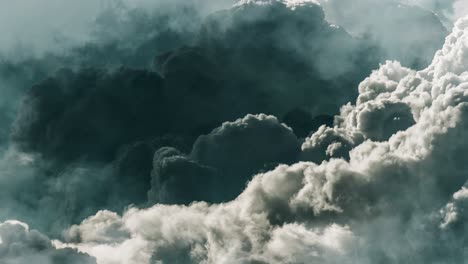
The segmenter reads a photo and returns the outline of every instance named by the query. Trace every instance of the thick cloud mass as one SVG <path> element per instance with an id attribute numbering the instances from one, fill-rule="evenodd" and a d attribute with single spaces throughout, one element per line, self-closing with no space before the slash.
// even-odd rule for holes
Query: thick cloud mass
<path id="1" fill-rule="evenodd" d="M 185 47 L 158 57 L 156 63 L 159 74 L 142 70 L 118 69 L 114 71 L 87 69 L 77 71 L 63 70 L 30 89 L 20 109 L 12 137 L 23 149 L 37 151 L 62 158 L 75 158 L 80 155 L 111 156 L 120 145 L 166 134 L 193 136 L 208 132 L 222 122 L 241 117 L 249 113 L 264 112 L 283 116 L 292 109 L 303 108 L 314 115 L 325 113 L 331 114 L 336 112 L 339 106 L 354 97 L 353 85 L 369 70 L 372 64 L 365 59 L 358 61 L 359 55 L 369 51 L 370 47 L 361 47 L 363 43 L 353 38 L 343 30 L 332 26 L 325 22 L 323 12 L 318 5 L 311 3 L 292 7 L 282 2 L 273 1 L 265 4 L 249 2 L 237 5 L 231 9 L 213 14 L 204 23 L 197 42 L 198 48 Z M 317 96 L 326 92 L 327 96 Z"/>
<path id="2" fill-rule="evenodd" d="M 274 116 L 256 115 L 250 115 L 232 122 L 226 122 L 208 134 L 200 136 L 194 144 L 192 151 L 188 156 L 173 148 L 164 147 L 156 151 L 153 162 L 152 181 L 152 188 L 148 193 L 150 203 L 188 203 L 199 200 L 214 202 L 226 201 L 235 198 L 254 174 L 274 167 L 281 163 L 292 163 L 297 160 L 300 150 L 300 141 L 293 133 L 291 129 L 278 121 Z M 223 193 L 218 191 L 223 188 Z"/>
<path id="3" fill-rule="evenodd" d="M 190 203 L 195 200 L 216 201 L 216 191 L 220 186 L 220 179 L 218 171 L 214 168 L 202 165 L 188 157 L 176 149 L 168 147 L 164 147 L 155 152 L 154 156 L 151 182 L 152 186 L 148 193 L 148 197 L 149 203 L 170 203 L 168 204 Z"/>
<path id="4" fill-rule="evenodd" d="M 229 179 L 234 179 L 238 182 L 240 177 L 245 179 L 239 181 L 244 181 L 252 174 L 263 168 L 274 166 L 279 163 L 289 163 L 295 161 L 299 152 L 299 148 L 300 142 L 289 127 L 279 123 L 275 117 L 263 115 L 248 115 L 242 119 L 239 119 L 233 122 L 227 122 L 207 135 L 200 136 L 195 143 L 192 150 L 191 155 L 194 159 L 203 164 L 216 167 L 225 174 L 230 175 L 225 178 L 225 183 L 237 190 L 236 183 L 229 184 Z M 246 175 L 242 177 L 239 175 Z"/>
<path id="5" fill-rule="evenodd" d="M 4 160 L 12 169 L 2 174 L 5 179 L 15 176 L 15 169 L 25 174 L 24 178 L 41 187 L 25 198 L 21 197 L 22 186 L 18 183 L 4 199 L 27 204 L 27 209 L 46 215 L 60 216 L 49 221 L 45 219 L 36 225 L 55 232 L 68 222 L 76 223 L 99 209 L 122 210 L 129 204 L 143 205 L 148 201 L 146 193 L 150 191 L 149 202 L 180 203 L 188 204 L 193 201 L 227 201 L 238 195 L 255 173 L 268 170 L 280 163 L 294 163 L 298 158 L 301 144 L 297 136 L 303 138 L 323 124 L 331 124 L 331 118 L 320 114 L 335 114 L 340 105 L 357 96 L 354 87 L 376 62 L 371 55 L 372 48 L 338 28 L 328 24 L 320 7 L 312 2 L 299 5 L 274 1 L 266 3 L 247 2 L 213 14 L 169 46 L 176 49 L 156 55 L 153 70 L 111 66 L 113 60 L 132 66 L 144 65 L 149 52 L 156 54 L 164 50 L 152 43 L 162 43 L 158 38 L 169 40 L 169 36 L 150 33 L 152 26 L 141 28 L 142 35 L 133 35 L 138 28 L 130 21 L 137 21 L 141 10 L 128 13 L 132 9 L 124 8 L 129 28 L 117 36 L 135 36 L 127 47 L 112 48 L 102 44 L 114 38 L 73 50 L 66 56 L 54 56 L 17 65 L 5 61 L 5 72 L 12 64 L 10 82 L 13 87 L 21 86 L 45 76 L 59 65 L 66 67 L 32 86 L 23 97 L 21 105 L 9 108 L 6 124 L 15 118 L 11 133 L 12 149 L 25 152 L 35 157 L 25 170 L 21 161 Z M 253 116 L 211 132 L 226 121 L 245 117 L 249 113 L 266 113 L 282 117 L 281 122 L 290 122 L 295 131 L 288 130 L 274 118 L 269 117 L 255 124 Z M 163 165 L 152 165 L 153 153 L 161 147 L 174 147 L 184 154 L 162 159 Z M 161 16 L 143 16 L 141 23 L 150 25 L 169 24 L 172 33 L 181 33 L 179 26 L 159 21 Z M 178 42 L 196 32 L 192 45 L 176 48 Z M 31 219 L 33 214 L 18 211 L 17 217 L 24 221 Z M 29 75 L 31 81 L 24 79 L 16 85 L 17 77 Z M 218 191 L 220 184 L 228 187 L 222 194 Z M 145 53 L 132 52 L 134 47 L 140 47 Z M 190 179 L 195 180 L 193 189 L 185 181 Z"/>
<path id="6" fill-rule="evenodd" d="M 359 85 L 360 94 L 354 105 L 344 105 L 332 128 L 322 127 L 306 141 L 303 150 L 312 149 L 323 151 L 332 159 L 320 163 L 302 162 L 291 165 L 281 165 L 270 171 L 256 175 L 241 194 L 233 201 L 221 204 L 194 203 L 188 206 L 155 205 L 146 209 L 130 208 L 121 217 L 109 212 L 101 212 L 67 231 L 82 239 L 66 240 L 64 244 L 75 247 L 97 257 L 99 263 L 112 263 L 117 260 L 123 263 L 400 263 L 464 263 L 467 248 L 463 226 L 468 168 L 463 157 L 468 153 L 466 133 L 467 124 L 466 69 L 468 65 L 465 61 L 468 22 L 468 17 L 457 22 L 453 31 L 428 68 L 418 71 L 408 69 L 395 62 L 386 62 Z M 345 152 L 334 152 L 339 144 L 350 150 L 348 161 L 341 158 Z M 174 149 L 167 152 L 179 155 Z M 98 229 L 99 237 L 93 236 Z"/>
<path id="7" fill-rule="evenodd" d="M 157 122 L 146 122 L 154 117 L 156 121 L 161 114 L 159 100 L 162 100 L 162 80 L 158 75 L 144 71 L 122 69 L 115 73 L 108 73 L 91 69 L 75 73 L 68 71 L 59 72 L 57 77 L 48 79 L 32 88 L 24 102 L 14 129 L 13 139 L 26 149 L 38 150 L 43 153 L 66 159 L 76 157 L 80 153 L 101 156 L 114 152 L 120 145 L 139 138 L 145 138 L 155 133 L 159 128 Z"/>

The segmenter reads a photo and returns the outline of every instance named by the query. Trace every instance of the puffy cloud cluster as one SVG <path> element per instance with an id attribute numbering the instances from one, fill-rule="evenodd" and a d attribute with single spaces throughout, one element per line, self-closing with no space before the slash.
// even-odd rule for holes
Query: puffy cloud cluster
<path id="1" fill-rule="evenodd" d="M 120 216 L 105 210 L 69 229 L 61 246 L 75 247 L 96 257 L 99 263 L 371 263 L 464 263 L 467 245 L 464 224 L 468 168 L 464 159 L 468 150 L 466 130 L 468 126 L 467 64 L 464 60 L 467 49 L 465 44 L 468 39 L 468 18 L 459 20 L 443 47 L 435 56 L 430 66 L 420 71 L 411 70 L 393 62 L 386 62 L 359 85 L 360 94 L 354 105 L 344 105 L 332 128 L 323 127 L 306 139 L 303 149 L 319 150 L 332 159 L 320 163 L 302 162 L 291 165 L 281 165 L 270 171 L 256 175 L 241 194 L 233 201 L 212 205 L 201 202 L 186 206 L 156 205 L 145 209 L 131 208 Z M 166 149 L 166 154 L 178 152 Z"/>
<path id="2" fill-rule="evenodd" d="M 95 259 L 83 253 L 79 253 L 75 250 L 69 248 L 63 249 L 57 249 L 47 237 L 35 230 L 30 230 L 26 224 L 15 221 L 7 221 L 0 224 L 0 255 L 1 263 L 8 264 L 39 263 L 37 264 L 91 264 L 96 263 Z"/>

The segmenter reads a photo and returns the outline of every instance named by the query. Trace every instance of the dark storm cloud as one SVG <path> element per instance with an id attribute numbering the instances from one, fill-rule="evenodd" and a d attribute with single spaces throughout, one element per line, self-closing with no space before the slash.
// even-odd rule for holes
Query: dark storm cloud
<path id="1" fill-rule="evenodd" d="M 349 58 L 359 59 L 358 53 L 368 51 L 361 48 L 360 43 L 345 32 L 326 23 L 320 7 L 310 4 L 292 8 L 280 2 L 265 5 L 245 4 L 211 15 L 203 24 L 195 47 L 184 47 L 158 56 L 155 62 L 157 72 L 120 67 L 114 69 L 84 68 L 75 70 L 77 64 L 70 62 L 70 69 L 62 69 L 30 88 L 23 99 L 12 132 L 13 144 L 21 150 L 38 154 L 40 158 L 37 162 L 44 165 L 35 173 L 55 183 L 36 194 L 50 209 L 57 206 L 53 201 L 63 199 L 67 192 L 73 193 L 62 208 L 67 212 L 65 217 L 58 217 L 60 223 L 79 221 L 90 211 L 105 208 L 117 210 L 130 203 L 143 204 L 146 192 L 151 189 L 150 176 L 152 155 L 159 147 L 170 146 L 191 154 L 187 157 L 171 158 L 159 174 L 172 173 L 176 169 L 205 173 L 207 167 L 214 168 L 221 179 L 233 183 L 230 190 L 220 195 L 204 196 L 202 188 L 191 198 L 220 201 L 235 197 L 243 188 L 253 174 L 279 163 L 292 163 L 297 158 L 300 143 L 291 130 L 284 128 L 275 118 L 271 125 L 257 128 L 252 123 L 238 136 L 229 136 L 222 128 L 208 133 L 225 121 L 242 117 L 249 113 L 272 113 L 290 120 L 291 110 L 304 108 L 305 129 L 317 129 L 321 122 L 330 123 L 329 118 L 307 120 L 307 115 L 336 112 L 339 106 L 354 96 L 353 85 L 371 67 L 367 60 L 348 62 Z M 180 175 L 170 179 L 163 188 L 176 192 L 192 176 Z M 248 160 L 241 149 L 234 151 L 235 144 L 256 146 Z M 191 200 L 167 192 L 165 202 L 176 201 L 187 203 Z M 335 73 L 323 65 L 323 60 L 340 66 Z M 96 187 L 82 194 L 74 188 L 82 189 L 90 185 Z M 275 148 L 266 148 L 271 138 L 277 141 Z M 200 139 L 192 151 L 191 146 L 201 134 L 208 134 Z M 347 48 L 343 51 L 333 43 L 339 43 Z M 209 185 L 213 173 L 206 172 Z M 305 51 L 310 49 L 311 53 L 304 58 Z M 269 124 L 270 117 L 260 123 Z M 214 192 L 217 188 L 207 188 L 208 192 Z M 249 116 L 245 121 L 257 119 Z M 31 207 L 40 206 L 33 202 Z M 318 96 L 326 91 L 326 96 Z"/>
<path id="2" fill-rule="evenodd" d="M 303 5 L 292 9 L 280 2 L 274 2 L 267 5 L 245 4 L 212 16 L 205 22 L 199 37 L 198 47 L 185 47 L 158 57 L 157 64 L 158 74 L 142 70 L 133 70 L 122 68 L 113 71 L 87 69 L 76 71 L 62 70 L 29 90 L 23 102 L 12 136 L 23 148 L 58 156 L 64 158 L 85 155 L 109 156 L 119 145 L 164 134 L 183 134 L 195 136 L 209 131 L 223 121 L 240 117 L 250 112 L 266 112 L 282 116 L 290 110 L 301 107 L 314 114 L 336 112 L 340 104 L 352 99 L 354 92 L 351 88 L 357 81 L 358 76 L 366 73 L 370 66 L 366 61 L 351 61 L 356 52 L 368 51 L 359 47 L 359 42 L 342 30 L 332 27 L 325 22 L 321 8 L 314 4 Z M 324 60 L 338 65 L 351 64 L 342 69 L 336 68 L 327 76 L 322 68 Z M 348 47 L 344 51 L 333 46 L 337 41 Z M 328 95 L 322 98 L 316 95 L 326 91 Z M 310 53 L 307 58 L 300 55 L 306 50 Z M 232 39 L 242 40 L 233 43 Z M 72 138 L 73 142 L 64 143 Z M 285 102 L 286 97 L 291 99 Z"/>
<path id="3" fill-rule="evenodd" d="M 173 1 L 108 1 L 82 1 L 78 4 L 67 1 L 45 0 L 39 5 L 21 0 L 2 9 L 0 19 L 0 27 L 5 32 L 0 39 L 0 95 L 1 123 L 0 141 L 2 145 L 7 143 L 7 135 L 17 111 L 19 99 L 28 88 L 52 75 L 57 70 L 64 67 L 71 68 L 78 71 L 82 67 L 116 68 L 123 65 L 141 68 L 149 68 L 155 54 L 173 49 L 183 44 L 190 43 L 202 20 L 208 13 L 230 5 L 230 1 Z"/>
<path id="4" fill-rule="evenodd" d="M 312 132 L 317 130 L 321 125 L 326 125 L 332 128 L 334 119 L 333 115 L 319 115 L 314 117 L 308 112 L 302 109 L 298 108 L 290 111 L 283 116 L 282 121 L 292 128 L 294 132 L 298 137 L 303 138 L 307 136 Z"/>
<path id="5" fill-rule="evenodd" d="M 214 168 L 200 164 L 174 148 L 164 147 L 155 152 L 153 163 L 153 168 L 151 174 L 151 188 L 148 192 L 148 203 L 152 205 L 157 203 L 178 204 L 188 204 L 194 201 L 215 201 L 222 200 L 216 196 L 223 196 L 217 193 L 221 185 L 222 179 L 219 171 Z"/>
<path id="6" fill-rule="evenodd" d="M 214 1 L 167 1 L 163 0 L 153 1 L 142 0 L 94 1 L 85 0 L 78 3 L 67 1 L 45 0 L 38 4 L 20 0 L 0 11 L 0 28 L 4 33 L 0 39 L 0 107 L 2 111 L 1 126 L 1 135 L 8 131 L 16 113 L 19 99 L 26 89 L 47 78 L 60 68 L 67 67 L 77 70 L 83 67 L 115 68 L 124 65 L 139 68 L 149 68 L 156 54 L 168 51 L 184 44 L 191 43 L 205 16 L 213 11 L 228 7 L 234 2 L 230 0 Z M 0 140 L 6 141 L 3 135 Z"/>
<path id="7" fill-rule="evenodd" d="M 377 62 L 377 57 L 372 57 L 375 47 L 358 39 L 353 38 L 341 28 L 332 27 L 325 21 L 323 12 L 319 6 L 313 3 L 289 7 L 281 1 L 272 1 L 264 4 L 249 2 L 238 5 L 229 10 L 219 12 L 212 15 L 205 21 L 199 39 L 201 47 L 215 56 L 228 76 L 241 81 L 237 86 L 247 86 L 264 92 L 269 96 L 268 103 L 277 105 L 272 113 L 281 116 L 298 107 L 305 109 L 313 115 L 335 113 L 338 106 L 355 96 L 353 89 L 345 87 L 353 87 Z M 317 97 L 317 94 L 329 93 L 327 97 Z M 370 55 L 364 58 L 360 54 Z"/>
<path id="8" fill-rule="evenodd" d="M 229 187 L 224 188 L 223 200 L 229 200 L 234 198 L 238 194 L 238 190 L 244 188 L 246 183 L 252 175 L 262 170 L 267 170 L 280 164 L 287 164 L 296 161 L 300 150 L 300 142 L 291 129 L 278 121 L 275 117 L 263 115 L 249 115 L 233 122 L 227 122 L 215 129 L 209 134 L 200 136 L 194 144 L 191 154 L 192 158 L 200 163 L 217 168 L 223 175 L 222 183 Z"/>
<path id="9" fill-rule="evenodd" d="M 158 121 L 161 117 L 164 97 L 162 79 L 157 74 L 141 70 L 133 70 L 121 69 L 111 73 L 92 69 L 85 69 L 77 73 L 67 70 L 62 70 L 52 77 L 32 87 L 23 102 L 17 120 L 13 129 L 13 140 L 26 150 L 39 151 L 45 155 L 65 159 L 71 159 L 81 155 L 94 155 L 98 158 L 107 157 L 113 154 L 120 145 L 136 140 L 163 133 L 164 128 Z"/>
<path id="10" fill-rule="evenodd" d="M 237 196 L 254 174 L 270 169 L 280 164 L 291 163 L 297 160 L 300 150 L 300 141 L 293 133 L 291 129 L 278 121 L 275 117 L 263 115 L 250 115 L 232 122 L 226 122 L 208 134 L 200 136 L 195 142 L 191 154 L 187 156 L 173 148 L 162 148 L 156 151 L 153 162 L 152 181 L 152 187 L 148 194 L 150 204 L 158 203 L 175 204 L 188 204 L 194 201 L 222 202 L 231 200 Z"/>

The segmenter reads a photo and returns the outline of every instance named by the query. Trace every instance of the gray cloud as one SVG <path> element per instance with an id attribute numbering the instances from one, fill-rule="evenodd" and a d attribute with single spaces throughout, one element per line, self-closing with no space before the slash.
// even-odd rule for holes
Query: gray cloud
<path id="1" fill-rule="evenodd" d="M 289 127 L 280 123 L 274 116 L 261 115 L 250 115 L 232 122 L 226 122 L 208 134 L 200 136 L 195 142 L 190 154 L 186 155 L 173 148 L 162 148 L 156 151 L 153 162 L 152 181 L 152 187 L 148 194 L 150 203 L 188 204 L 194 201 L 200 201 L 219 202 L 231 200 L 237 196 L 254 174 L 267 170 L 279 164 L 291 163 L 297 160 L 300 150 L 300 142 Z M 224 192 L 218 192 L 222 188 Z"/>
<path id="2" fill-rule="evenodd" d="M 164 147 L 156 151 L 153 162 L 153 168 L 151 174 L 151 188 L 148 192 L 148 202 L 151 204 L 159 203 L 180 204 L 188 204 L 194 201 L 215 201 L 220 199 L 217 196 L 217 190 L 220 186 L 219 172 L 214 168 L 200 164 L 194 160 L 174 148 Z"/>

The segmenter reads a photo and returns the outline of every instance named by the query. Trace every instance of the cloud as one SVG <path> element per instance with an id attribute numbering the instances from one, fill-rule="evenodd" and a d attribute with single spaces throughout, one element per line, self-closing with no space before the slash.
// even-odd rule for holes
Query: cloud
<path id="1" fill-rule="evenodd" d="M 148 39 L 151 25 L 135 35 L 139 28 L 130 22 L 129 28 L 103 36 L 103 42 L 77 50 L 68 58 L 53 58 L 53 66 L 69 61 L 68 67 L 34 86 L 27 93 L 19 110 L 12 137 L 14 141 L 0 162 L 0 184 L 7 187 L 0 194 L 2 205 L 1 219 L 10 219 L 12 215 L 50 233 L 53 241 L 22 224 L 0 223 L 0 255 L 4 244 L 7 260 L 30 263 L 29 257 L 54 263 L 56 254 L 66 263 L 90 259 L 67 246 L 96 257 L 98 263 L 351 263 L 463 263 L 466 246 L 463 227 L 466 174 L 466 100 L 466 19 L 460 20 L 430 65 L 422 70 L 406 68 L 399 62 L 385 62 L 359 85 L 359 91 L 352 90 L 379 58 L 378 48 L 364 39 L 353 37 L 341 28 L 328 24 L 320 7 L 312 1 L 243 1 L 229 9 L 214 13 L 173 41 L 165 34 Z M 441 29 L 433 15 L 415 8 L 389 6 L 388 13 L 401 11 L 402 21 L 420 21 L 408 32 L 418 32 L 420 22 Z M 197 37 L 188 45 L 156 56 L 153 70 L 108 67 L 116 61 L 138 67 L 153 59 L 151 44 L 160 37 L 169 41 L 153 50 L 158 52 L 190 38 Z M 141 10 L 133 12 L 125 5 L 112 10 L 103 26 L 124 25 L 129 21 L 153 21 L 151 16 L 138 20 Z M 100 62 L 100 56 L 72 58 L 93 49 L 108 59 Z M 179 33 L 187 21 L 176 18 L 170 28 Z M 119 36 L 136 36 L 128 44 L 119 42 Z M 19 243 L 23 251 L 15 253 L 9 247 Z M 380 33 L 389 25 L 384 21 L 376 31 Z M 341 108 L 335 119 L 318 114 L 334 114 Z M 112 21 L 122 9 L 122 21 Z M 386 32 L 376 38 L 386 44 Z M 118 42 L 114 50 L 105 44 Z M 442 31 L 436 30 L 436 35 L 434 45 Z M 399 47 L 408 43 L 388 43 Z M 427 58 L 426 49 L 419 58 Z"/>
<path id="2" fill-rule="evenodd" d="M 152 71 L 120 68 L 114 70 L 87 68 L 76 70 L 64 69 L 32 87 L 27 93 L 20 108 L 13 132 L 13 139 L 22 149 L 41 152 L 54 158 L 73 159 L 81 155 L 109 158 L 121 145 L 168 134 L 194 137 L 208 132 L 222 122 L 244 116 L 249 113 L 267 113 L 282 116 L 293 109 L 302 108 L 314 116 L 323 113 L 334 114 L 339 106 L 354 97 L 356 91 L 341 88 L 357 82 L 357 77 L 366 73 L 372 63 L 354 60 L 359 53 L 367 51 L 365 47 L 360 49 L 359 42 L 342 30 L 331 26 L 325 22 L 323 12 L 317 4 L 309 3 L 292 8 L 281 2 L 272 2 L 266 5 L 250 2 L 211 15 L 203 24 L 196 48 L 185 47 L 157 57 L 158 74 Z M 231 39 L 244 39 L 233 46 Z M 253 35 L 262 36 L 259 41 L 253 41 Z M 327 92 L 327 96 L 317 97 L 321 92 Z M 265 23 L 271 24 L 271 28 L 265 27 Z M 253 70 L 248 65 L 258 68 Z"/>
<path id="3" fill-rule="evenodd" d="M 345 105 L 332 130 L 323 127 L 314 135 L 319 144 L 321 134 L 341 135 L 341 139 L 354 139 L 349 135 L 359 134 L 364 140 L 356 144 L 349 153 L 349 161 L 336 157 L 320 163 L 302 162 L 291 165 L 281 165 L 270 171 L 256 175 L 241 194 L 234 201 L 218 204 L 194 203 L 188 206 L 164 205 L 158 204 L 146 209 L 130 208 L 121 216 L 107 223 L 101 213 L 72 228 L 84 233 L 80 237 L 87 237 L 90 232 L 86 227 L 88 222 L 96 222 L 110 230 L 115 230 L 115 223 L 131 235 L 116 243 L 109 243 L 107 239 L 116 233 L 99 232 L 101 237 L 63 244 L 78 248 L 97 257 L 99 263 L 112 263 L 112 256 L 109 252 L 127 252 L 124 263 L 143 263 L 149 261 L 167 263 L 283 263 L 319 262 L 324 263 L 396 263 L 407 261 L 414 263 L 463 263 L 466 247 L 461 223 L 466 195 L 465 185 L 468 168 L 463 158 L 468 150 L 466 145 L 467 109 L 465 61 L 461 55 L 466 51 L 467 19 L 461 19 L 428 68 L 418 71 L 411 70 L 390 62 L 383 65 L 360 84 L 360 95 L 354 105 Z M 388 119 L 386 112 L 412 117 L 412 121 L 382 129 L 388 134 L 379 134 L 381 122 Z M 324 136 L 325 145 L 333 146 L 335 142 Z M 371 121 L 375 123 L 376 127 L 361 125 Z"/>
<path id="4" fill-rule="evenodd" d="M 67 248 L 61 249 L 57 249 L 47 237 L 35 230 L 29 230 L 29 228 L 26 224 L 16 221 L 7 221 L 0 224 L 0 258 L 2 259 L 2 263 L 9 264 L 31 263 L 32 262 L 42 264 L 58 264 L 62 263 L 79 264 L 89 264 L 96 263 L 95 259 L 83 253 L 79 253 L 75 250 Z"/>
<path id="5" fill-rule="evenodd" d="M 4 33 L 0 39 L 0 92 L 2 96 L 0 107 L 4 116 L 0 120 L 2 129 L 0 141 L 6 144 L 8 132 L 15 117 L 20 99 L 27 89 L 52 75 L 59 69 L 66 67 L 76 70 L 93 67 L 115 69 L 122 65 L 137 68 L 150 68 L 155 55 L 192 42 L 205 16 L 210 13 L 231 6 L 233 1 L 229 0 L 223 1 L 148 1 L 144 0 L 92 1 L 85 0 L 78 3 L 67 1 L 45 0 L 40 5 L 21 0 L 2 9 L 0 23 Z"/>
<path id="6" fill-rule="evenodd" d="M 224 174 L 223 183 L 228 185 L 230 189 L 224 189 L 227 199 L 234 198 L 253 174 L 280 164 L 287 164 L 296 161 L 299 153 L 300 142 L 289 127 L 280 123 L 274 116 L 260 115 L 250 115 L 232 122 L 226 122 L 221 126 L 213 130 L 210 134 L 200 136 L 194 144 L 191 154 L 192 158 L 200 163 L 216 168 Z"/>
<path id="7" fill-rule="evenodd" d="M 44 0 L 41 4 L 20 0 L 3 8 L 0 14 L 0 29 L 4 32 L 0 40 L 0 54 L 16 61 L 33 57 L 43 57 L 50 53 L 57 55 L 67 53 L 69 49 L 81 46 L 87 43 L 95 43 L 111 46 L 125 39 L 137 38 L 141 41 L 150 39 L 166 29 L 155 29 L 143 28 L 144 22 L 149 25 L 157 23 L 162 26 L 161 19 L 166 18 L 166 27 L 178 32 L 187 26 L 193 29 L 198 24 L 195 20 L 217 10 L 228 7 L 233 4 L 235 0 L 205 1 L 196 0 L 182 1 L 172 1 L 160 0 L 156 1 L 140 0 L 99 1 L 85 0 L 78 3 L 73 1 Z M 117 46 L 124 47 L 128 44 L 118 43 Z M 137 24 L 139 29 L 141 33 L 137 33 Z"/>
<path id="8" fill-rule="evenodd" d="M 301 156 L 301 160 L 306 160 L 318 163 L 324 160 L 327 160 L 331 158 L 342 158 L 348 160 L 349 158 L 349 151 L 361 143 L 364 139 L 363 133 L 350 132 L 345 129 L 336 127 L 330 128 L 332 127 L 321 126 L 318 130 L 309 137 L 305 139 L 301 147 L 302 151 Z"/>
<path id="9" fill-rule="evenodd" d="M 415 1 L 394 1 L 390 0 L 378 1 L 361 0 L 352 2 L 340 0 L 322 0 L 320 2 L 325 12 L 327 20 L 343 27 L 354 35 L 364 36 L 381 48 L 382 53 L 380 58 L 400 61 L 403 65 L 413 67 L 420 69 L 425 67 L 429 64 L 433 54 L 443 44 L 447 31 L 436 15 L 430 11 L 439 10 L 445 12 L 443 7 L 439 6 L 430 5 L 421 1 L 418 4 L 426 7 L 426 9 L 413 5 Z"/>
<path id="10" fill-rule="evenodd" d="M 75 158 L 83 153 L 94 155 L 98 158 L 106 158 L 113 154 L 120 145 L 130 143 L 134 140 L 156 134 L 162 129 L 157 123 L 145 121 L 161 115 L 160 104 L 156 102 L 162 100 L 162 79 L 157 74 L 142 70 L 121 69 L 112 73 L 91 69 L 85 69 L 76 73 L 70 70 L 59 71 L 56 76 L 48 79 L 39 84 L 32 87 L 23 101 L 13 131 L 13 140 L 23 149 L 35 151 L 39 151 L 45 155 L 67 160 Z"/>
<path id="11" fill-rule="evenodd" d="M 151 188 L 148 192 L 148 202 L 151 204 L 157 203 L 180 204 L 188 204 L 194 201 L 214 201 L 218 200 L 216 192 L 220 185 L 219 172 L 214 168 L 200 164 L 185 155 L 176 149 L 168 147 L 163 147 L 154 153 L 153 168 L 151 174 Z"/>
<path id="12" fill-rule="evenodd" d="M 235 198 L 243 189 L 252 176 L 258 172 L 267 170 L 279 164 L 292 163 L 297 160 L 300 150 L 300 142 L 289 127 L 280 123 L 274 116 L 261 115 L 250 115 L 232 122 L 226 122 L 208 134 L 200 136 L 195 142 L 190 154 L 186 155 L 176 149 L 168 147 L 160 149 L 154 154 L 152 176 L 152 187 L 148 194 L 149 203 L 188 204 L 194 201 L 223 202 Z M 223 187 L 223 192 L 218 191 Z"/>
<path id="13" fill-rule="evenodd" d="M 467 7 L 466 2 L 461 0 L 408 0 L 403 2 L 413 5 L 416 5 L 431 11 L 435 13 L 448 28 L 452 27 L 454 22 L 458 19 L 466 15 Z"/>
<path id="14" fill-rule="evenodd" d="M 26 175 L 12 190 L 21 190 L 26 185 L 42 186 L 23 198 L 16 194 L 4 199 L 17 206 L 26 203 L 27 210 L 7 210 L 15 217 L 25 221 L 33 218 L 32 210 L 44 216 L 33 225 L 54 233 L 64 225 L 81 221 L 84 217 L 104 208 L 121 212 L 128 204 L 146 204 L 146 194 L 153 186 L 157 192 L 150 201 L 189 203 L 194 200 L 218 201 L 231 199 L 239 194 L 253 174 L 269 169 L 275 164 L 294 162 L 299 151 L 300 142 L 293 133 L 273 117 L 264 118 L 257 127 L 253 121 L 258 118 L 250 117 L 236 123 L 246 123 L 248 128 L 237 137 L 226 134 L 222 129 L 209 133 L 225 121 L 244 117 L 250 113 L 265 113 L 283 116 L 295 109 L 300 109 L 312 118 L 319 114 L 336 112 L 340 104 L 352 98 L 356 92 L 351 89 L 353 83 L 370 68 L 366 60 L 357 67 L 348 65 L 348 56 L 359 58 L 354 52 L 360 43 L 342 30 L 332 27 L 323 20 L 323 13 L 316 4 L 308 3 L 292 8 L 279 2 L 274 4 L 262 6 L 255 3 L 240 5 L 210 16 L 203 23 L 194 47 L 185 47 L 157 56 L 155 63 L 156 72 L 149 69 L 134 69 L 127 67 L 110 67 L 107 60 L 97 57 L 87 45 L 64 56 L 50 56 L 43 60 L 35 59 L 18 64 L 5 61 L 5 72 L 12 68 L 12 77 L 7 79 L 16 94 L 5 101 L 11 114 L 8 124 L 13 123 L 10 146 L 4 148 L 35 157 L 26 167 L 15 159 L 5 158 L 5 164 Z M 198 191 L 186 197 L 178 190 L 192 176 L 181 172 L 206 173 L 208 167 L 214 169 L 219 178 L 234 182 L 231 190 L 221 193 L 217 189 L 210 194 L 203 193 L 202 183 Z M 151 185 L 152 156 L 156 150 L 166 146 L 176 148 L 187 155 L 169 159 L 159 174 L 175 174 L 161 189 L 171 190 L 161 198 L 157 180 Z M 125 58 L 141 56 L 104 45 L 95 47 L 108 58 L 130 64 Z M 330 123 L 330 118 L 317 119 L 297 132 L 302 136 L 324 123 Z M 241 149 L 228 153 L 237 143 L 256 146 L 248 160 Z M 146 44 L 158 40 L 134 37 L 135 43 L 142 45 L 144 52 L 153 52 Z M 307 41 L 301 40 L 305 33 L 308 40 L 321 39 L 312 46 L 314 52 L 305 58 Z M 326 61 L 339 66 L 336 73 L 329 69 L 325 69 L 320 61 Z M 14 103 L 24 92 L 16 87 L 32 85 L 25 93 L 19 106 Z M 350 43 L 351 47 L 338 56 L 339 44 Z M 132 15 L 128 31 L 131 36 L 133 26 L 138 16 Z M 199 135 L 207 135 L 197 143 L 193 151 L 191 147 Z M 267 149 L 270 134 L 277 144 Z M 317 94 L 330 90 L 329 95 L 318 98 Z M 2 176 L 7 179 L 16 173 L 4 172 Z M 264 36 L 262 41 L 253 41 L 256 35 Z M 145 28 L 142 34 L 148 37 L 150 28 Z M 135 65 L 144 65 L 143 60 L 136 59 Z M 245 40 L 234 45 L 232 39 Z M 263 23 L 271 23 L 271 28 L 265 28 Z M 61 65 L 66 65 L 64 69 L 54 70 Z M 144 55 L 145 61 L 154 57 Z M 179 166 L 187 168 L 175 172 Z M 214 159 L 218 156 L 221 160 L 219 164 Z M 36 80 L 46 78 L 33 85 Z M 223 149 L 217 151 L 216 144 Z M 51 71 L 56 72 L 45 78 Z M 229 160 L 237 161 L 228 165 Z M 291 52 L 295 54 L 291 62 Z M 340 89 L 346 85 L 350 89 Z M 310 18 L 311 13 L 318 17 Z"/>

